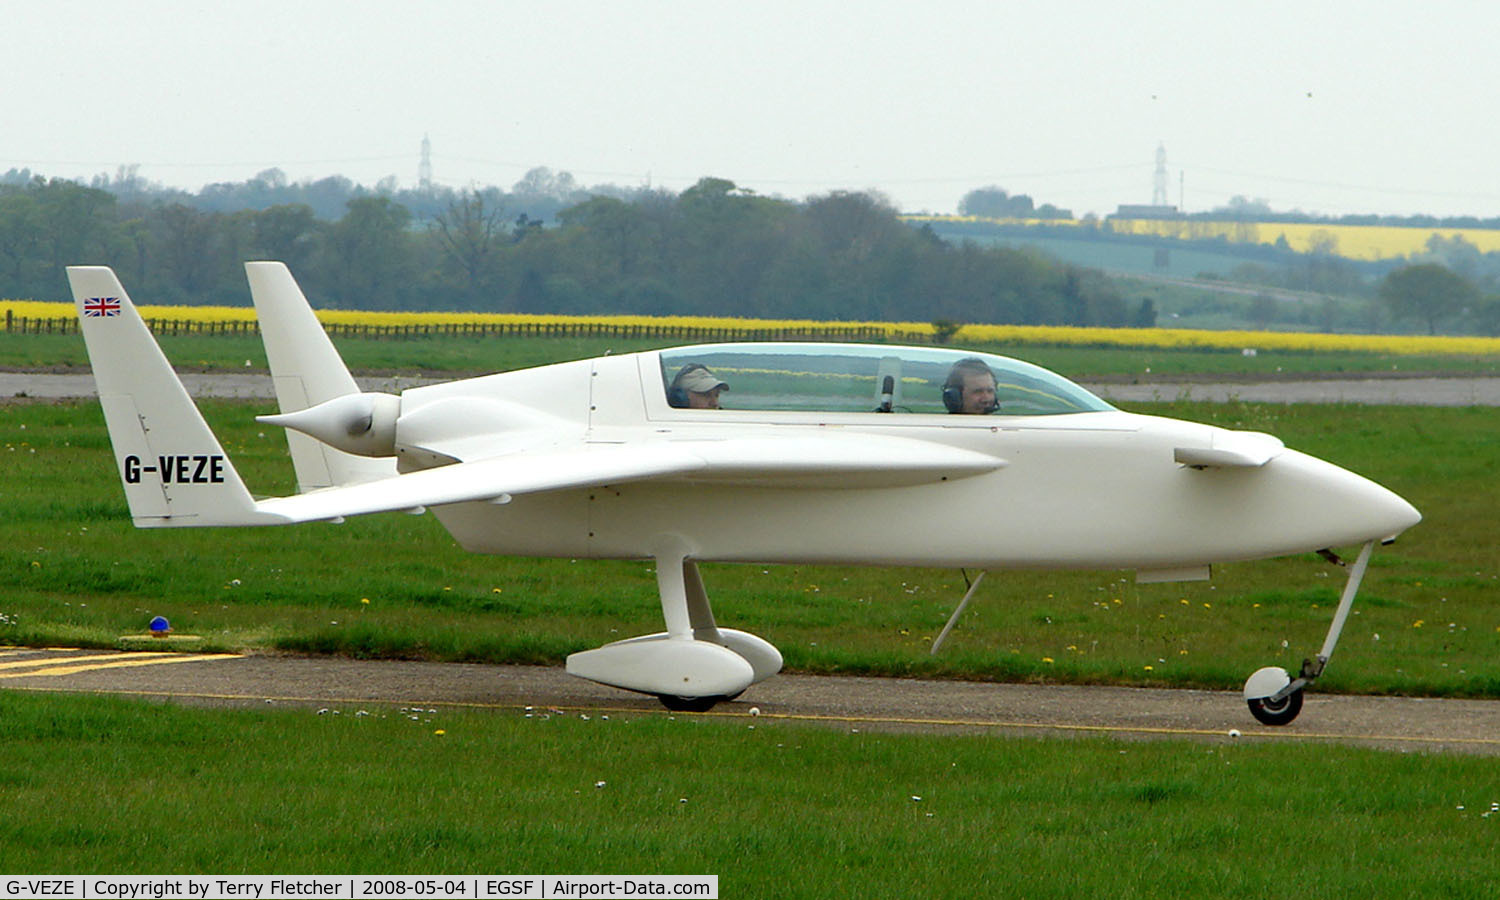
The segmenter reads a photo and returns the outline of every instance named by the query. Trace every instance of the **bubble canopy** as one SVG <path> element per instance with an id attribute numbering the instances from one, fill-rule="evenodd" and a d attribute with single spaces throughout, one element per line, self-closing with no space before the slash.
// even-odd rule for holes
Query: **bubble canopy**
<path id="1" fill-rule="evenodd" d="M 850 344 L 789 343 L 705 344 L 660 351 L 663 389 L 680 401 L 681 393 L 673 390 L 679 374 L 704 366 L 728 388 L 718 397 L 722 409 L 848 412 L 886 412 L 906 414 L 948 414 L 943 392 L 955 370 L 984 372 L 975 361 L 994 374 L 997 406 L 994 416 L 1037 416 L 1109 411 L 1114 408 L 1070 380 L 1040 367 L 1004 356 L 943 348 Z"/>

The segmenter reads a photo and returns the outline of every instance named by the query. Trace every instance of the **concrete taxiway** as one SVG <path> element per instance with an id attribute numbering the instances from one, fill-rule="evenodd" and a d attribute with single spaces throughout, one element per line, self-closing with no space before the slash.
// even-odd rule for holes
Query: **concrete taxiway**
<path id="1" fill-rule="evenodd" d="M 1500 701 L 1373 697 L 1309 693 L 1301 717 L 1278 729 L 1258 725 L 1237 692 L 994 683 L 780 674 L 705 715 L 809 723 L 830 727 L 891 730 L 1258 742 L 1326 742 L 1378 747 L 1403 752 L 1454 752 L 1500 756 Z M 667 714 L 654 699 L 575 679 L 559 668 L 255 655 L 0 648 L 0 690 L 128 695 L 192 704 L 262 707 L 269 705 L 337 710 L 348 714 L 416 707 L 441 712 L 467 708 L 503 714 Z"/>

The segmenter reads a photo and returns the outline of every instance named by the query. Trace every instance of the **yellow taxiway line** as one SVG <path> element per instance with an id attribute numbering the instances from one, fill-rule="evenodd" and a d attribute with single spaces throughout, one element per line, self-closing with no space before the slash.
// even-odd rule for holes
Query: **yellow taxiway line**
<path id="1" fill-rule="evenodd" d="M 61 656 L 51 655 L 34 657 L 26 659 L 0 663 L 0 670 L 4 670 L 29 667 L 40 667 L 80 662 L 104 660 L 115 660 L 129 658 L 138 658 L 165 655 L 161 653 L 144 652 L 123 654 L 118 652 L 81 656 Z"/>
<path id="2" fill-rule="evenodd" d="M 166 652 L 144 653 L 114 653 L 102 656 L 67 657 L 0 663 L 0 669 L 27 668 L 36 670 L 22 671 L 9 671 L 0 673 L 0 679 L 62 676 L 91 671 L 162 664 L 242 658 L 241 654 L 187 654 Z"/>

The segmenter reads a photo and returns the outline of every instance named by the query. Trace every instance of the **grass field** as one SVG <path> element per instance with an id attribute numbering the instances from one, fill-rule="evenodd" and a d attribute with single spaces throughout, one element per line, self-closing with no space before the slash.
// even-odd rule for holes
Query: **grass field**
<path id="1" fill-rule="evenodd" d="M 723 897 L 1268 897 L 1294 889 L 1313 897 L 1493 897 L 1493 851 L 1500 829 L 1500 773 L 1488 758 L 1396 754 L 1331 746 L 1047 739 L 865 733 L 750 720 L 650 715 L 602 717 L 444 712 L 417 718 L 378 708 L 317 717 L 311 710 L 203 710 L 100 698 L 0 693 L 0 871 L 8 873 L 489 873 L 718 874 Z"/>
<path id="2" fill-rule="evenodd" d="M 1259 348 L 1255 356 L 1243 356 L 1239 343 L 1228 349 L 1035 345 L 962 342 L 963 347 L 1012 356 L 1047 367 L 1075 379 L 1203 375 L 1207 377 L 1292 377 L 1300 374 L 1407 373 L 1500 374 L 1500 351 L 1479 353 L 1339 352 Z M 666 341 L 593 338 L 526 338 L 435 338 L 412 340 L 341 339 L 334 342 L 350 367 L 357 372 L 488 373 L 566 360 L 665 347 Z M 265 353 L 258 337 L 161 337 L 164 352 L 180 371 L 222 370 L 266 372 Z M 0 367 L 41 371 L 87 369 L 87 357 L 81 338 L 74 335 L 23 335 L 0 332 Z"/>
<path id="3" fill-rule="evenodd" d="M 91 403 L 0 405 L 6 463 L 0 503 L 0 642 L 111 646 L 159 613 L 220 649 L 271 648 L 365 656 L 548 663 L 612 639 L 660 630 L 660 611 L 650 562 L 548 560 L 474 556 L 461 551 L 431 517 L 387 515 L 281 529 L 138 531 L 129 523 L 98 409 Z M 925 569 L 710 565 L 703 568 L 721 622 L 760 634 L 781 648 L 790 668 L 803 671 L 1234 688 L 1262 665 L 1295 666 L 1322 643 L 1343 574 L 1310 556 L 1222 566 L 1211 584 L 1135 585 L 1128 572 L 994 573 L 938 658 L 927 647 L 965 588 L 959 572 Z M 1144 411 L 1278 434 L 1289 444 L 1372 477 L 1410 499 L 1427 517 L 1400 542 L 1377 553 L 1345 639 L 1320 689 L 1464 696 L 1500 696 L 1500 609 L 1494 602 L 1500 568 L 1495 492 L 1500 410 L 1183 403 L 1136 406 Z M 253 491 L 270 495 L 294 490 L 283 437 L 252 422 L 264 404 L 205 403 L 206 413 Z"/>
<path id="4" fill-rule="evenodd" d="M 116 699 L 0 691 L 0 873 L 717 873 L 723 897 L 1202 896 L 1258 898 L 1294 890 L 1317 896 L 1493 897 L 1500 782 L 1493 760 L 1295 744 L 874 734 L 757 719 L 445 712 L 412 719 L 394 710 L 195 709 Z M 229 531 L 139 531 L 130 526 L 96 403 L 0 403 L 0 642 L 109 646 L 159 612 L 219 648 L 277 648 L 361 655 L 556 663 L 568 652 L 661 627 L 649 563 L 496 558 L 463 554 L 430 517 L 372 516 L 335 526 Z M 705 566 L 720 621 L 765 635 L 802 671 L 1235 687 L 1259 665 L 1294 665 L 1320 643 L 1337 597 L 1340 573 L 1311 557 L 1224 566 L 1211 584 L 1137 586 L 1122 572 L 993 574 L 936 661 L 926 648 L 964 587 L 958 573 L 921 569 Z M 1496 498 L 1500 410 L 1181 403 L 1132 408 L 1266 432 L 1389 485 L 1422 508 L 1427 520 L 1377 556 L 1344 640 L 1319 689 L 1500 697 L 1500 518 Z M 592 344 L 496 348 L 477 346 L 361 341 L 344 346 L 360 368 L 482 370 L 598 353 Z M 204 409 L 255 492 L 293 490 L 283 438 L 252 423 L 266 405 L 218 402 Z M 1144 364 L 1138 352 L 1068 348 L 1044 365 L 1128 376 Z M 1147 358 L 1155 371 L 1264 364 L 1269 356 L 1168 352 Z M 1381 368 L 1370 357 L 1309 358 L 1296 366 L 1348 365 Z M 42 338 L 0 339 L 0 353 L 37 353 Z"/>

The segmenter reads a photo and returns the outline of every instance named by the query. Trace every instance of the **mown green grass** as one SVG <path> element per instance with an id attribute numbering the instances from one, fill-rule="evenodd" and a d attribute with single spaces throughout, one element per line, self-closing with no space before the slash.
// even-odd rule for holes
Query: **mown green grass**
<path id="1" fill-rule="evenodd" d="M 668 341 L 592 338 L 508 338 L 437 337 L 406 340 L 339 338 L 333 340 L 347 364 L 353 371 L 446 372 L 493 372 L 596 356 L 607 352 L 622 353 L 667 346 Z M 211 370 L 267 372 L 266 354 L 259 337 L 161 335 L 157 340 L 178 371 Z M 28 335 L 0 332 L 0 366 L 23 369 L 77 368 L 86 372 L 89 360 L 80 335 Z"/>
<path id="2" fill-rule="evenodd" d="M 1332 375 L 1343 373 L 1444 372 L 1459 374 L 1500 374 L 1500 356 L 1485 356 L 1261 351 L 1251 358 L 1234 351 L 992 345 L 964 343 L 965 348 L 1022 358 L 1076 379 L 1099 377 L 1144 379 L 1164 376 L 1249 377 L 1287 377 L 1299 374 Z M 506 337 L 486 339 L 437 337 L 411 340 L 335 339 L 335 343 L 351 370 L 410 373 L 487 373 L 574 359 L 664 347 L 673 342 L 647 339 Z M 266 371 L 265 353 L 258 337 L 163 336 L 159 341 L 178 370 Z M 0 367 L 42 369 L 65 366 L 86 369 L 88 362 L 82 339 L 75 335 L 22 335 L 0 332 Z"/>
<path id="3" fill-rule="evenodd" d="M 113 699 L 0 692 L 0 872 L 714 873 L 724 896 L 1269 896 L 1292 887 L 1319 896 L 1491 896 L 1500 778 L 1489 759 L 1405 754 L 1318 745 L 1078 740 L 856 733 L 770 721 L 667 716 L 591 717 L 443 712 L 413 720 L 395 711 L 200 710 Z M 0 643 L 112 644 L 159 612 L 220 648 L 289 648 L 362 655 L 558 663 L 567 652 L 661 627 L 650 564 L 482 557 L 462 553 L 430 517 L 380 516 L 285 529 L 138 531 L 130 525 L 96 404 L 0 404 Z M 1260 664 L 1294 665 L 1322 642 L 1341 574 L 1310 557 L 1222 567 L 1211 585 L 1134 586 L 1127 573 L 993 573 L 938 659 L 926 649 L 964 587 L 957 573 L 919 569 L 705 566 L 720 620 L 772 639 L 795 668 L 812 671 L 1235 687 Z M 1174 403 L 1132 408 L 1263 431 L 1381 481 L 1411 499 L 1428 518 L 1393 547 L 1379 551 L 1342 646 L 1319 689 L 1500 697 L 1496 473 L 1500 410 Z M 276 494 L 294 489 L 283 438 L 252 423 L 262 404 L 207 403 L 204 409 L 254 491 Z"/>
<path id="4" fill-rule="evenodd" d="M 410 716 L 378 707 L 319 716 L 308 710 L 207 710 L 114 699 L 0 692 L 0 871 L 12 873 L 716 873 L 725 897 L 1049 897 L 1274 896 L 1294 886 L 1309 896 L 1493 896 L 1491 857 L 1500 829 L 1500 772 L 1488 758 L 1404 754 L 1331 746 L 1222 741 L 1139 742 L 867 733 L 761 720 L 690 717 L 452 712 Z"/>
<path id="5" fill-rule="evenodd" d="M 212 649 L 277 649 L 365 656 L 559 664 L 567 653 L 662 627 L 651 563 L 476 556 L 461 551 L 430 516 L 386 515 L 278 529 L 140 531 L 131 527 L 97 405 L 82 403 L 0 405 L 0 643 L 113 646 L 122 634 L 141 632 L 152 615 L 167 615 L 178 632 L 200 634 Z M 1222 566 L 1210 584 L 1135 585 L 1129 572 L 992 573 L 939 657 L 928 647 L 966 586 L 959 572 L 924 569 L 709 565 L 703 571 L 720 621 L 761 635 L 781 648 L 790 669 L 812 672 L 1234 688 L 1261 665 L 1295 667 L 1322 644 L 1344 573 L 1310 556 Z M 1500 474 L 1500 410 L 1183 403 L 1140 405 L 1135 409 L 1279 434 L 1290 446 L 1324 457 L 1385 484 L 1410 499 L 1427 518 L 1394 546 L 1378 550 L 1342 643 L 1319 689 L 1457 696 L 1500 696 L 1500 543 L 1495 485 Z M 281 432 L 252 422 L 263 405 L 217 401 L 203 407 L 253 491 L 270 495 L 295 490 Z"/>

